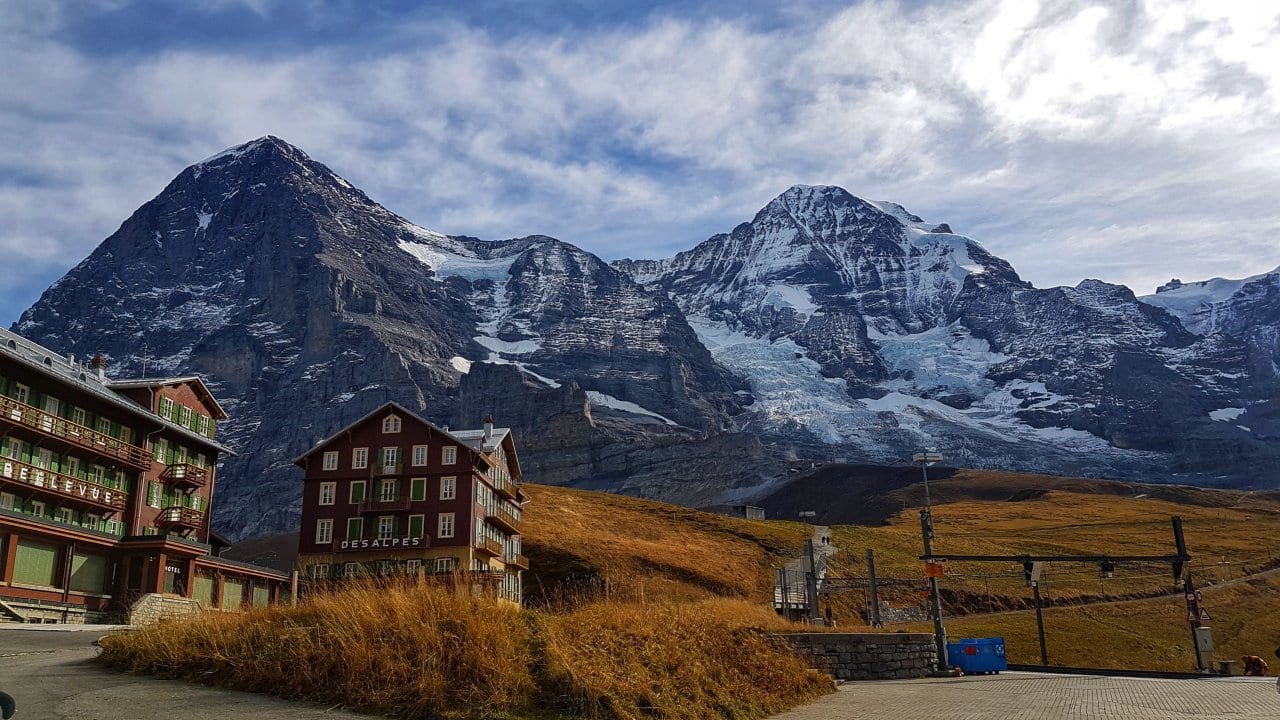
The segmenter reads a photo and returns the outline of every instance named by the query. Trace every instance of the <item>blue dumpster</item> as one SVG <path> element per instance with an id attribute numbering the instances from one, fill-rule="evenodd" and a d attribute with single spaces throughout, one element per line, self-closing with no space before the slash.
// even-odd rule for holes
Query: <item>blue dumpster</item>
<path id="1" fill-rule="evenodd" d="M 984 638 L 962 639 L 956 642 L 948 642 L 947 647 L 949 664 L 954 667 L 958 667 L 967 674 L 996 673 L 1007 670 L 1004 641 L 1002 637 Z"/>

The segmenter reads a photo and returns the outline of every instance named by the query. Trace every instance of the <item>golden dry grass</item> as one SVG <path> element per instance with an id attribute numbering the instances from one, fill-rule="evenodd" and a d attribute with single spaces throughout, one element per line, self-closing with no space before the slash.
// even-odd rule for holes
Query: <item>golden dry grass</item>
<path id="1" fill-rule="evenodd" d="M 762 606 L 730 599 L 683 603 L 583 602 L 564 612 L 531 611 L 436 584 L 401 584 L 360 584 L 318 596 L 297 607 L 262 608 L 239 614 L 210 613 L 192 620 L 158 624 L 102 639 L 101 661 L 119 669 L 301 699 L 405 718 L 478 718 L 553 715 L 610 719 L 661 717 L 679 720 L 752 719 L 776 713 L 832 690 L 830 678 L 809 669 L 767 633 L 791 628 Z"/>
<path id="2" fill-rule="evenodd" d="M 714 597 L 753 598 L 765 602 L 770 596 L 772 584 L 771 568 L 797 556 L 813 531 L 802 523 L 737 519 L 657 502 L 609 494 L 527 484 L 523 487 L 532 500 L 525 510 L 525 548 L 532 565 L 525 582 L 526 598 L 534 603 L 553 602 L 562 596 L 581 597 L 584 584 L 599 588 L 606 596 L 637 599 L 693 600 Z"/>

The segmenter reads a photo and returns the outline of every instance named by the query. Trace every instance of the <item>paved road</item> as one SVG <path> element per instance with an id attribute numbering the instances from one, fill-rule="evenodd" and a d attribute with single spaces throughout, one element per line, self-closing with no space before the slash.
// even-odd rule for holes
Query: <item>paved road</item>
<path id="1" fill-rule="evenodd" d="M 19 706 L 14 720 L 171 720 L 175 718 L 208 718 L 231 717 L 259 720 L 334 719 L 367 717 L 255 694 L 208 688 L 181 682 L 126 675 L 103 669 L 91 661 L 97 651 L 91 644 L 105 633 L 99 628 L 81 626 L 78 630 L 51 630 L 52 625 L 37 629 L 14 625 L 0 625 L 0 689 L 14 696 Z"/>
<path id="2" fill-rule="evenodd" d="M 1275 678 L 1252 678 L 1173 680 L 1072 676 L 1026 673 L 1003 673 L 997 676 L 845 683 L 837 693 L 776 717 L 771 720 L 916 720 L 927 717 L 942 720 L 1052 720 L 1067 719 L 1110 720 L 1227 719 L 1280 718 L 1280 701 Z"/>

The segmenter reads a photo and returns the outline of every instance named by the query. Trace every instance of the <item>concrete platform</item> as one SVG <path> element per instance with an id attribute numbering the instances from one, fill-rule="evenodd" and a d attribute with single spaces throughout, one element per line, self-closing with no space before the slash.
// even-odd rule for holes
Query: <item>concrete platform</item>
<path id="1" fill-rule="evenodd" d="M 1280 701 L 1275 678 L 1226 678 L 1183 680 L 1145 679 L 1010 672 L 987 676 L 893 681 L 853 682 L 843 684 L 837 693 L 778 716 L 774 720 L 918 720 L 932 718 L 939 720 L 1051 720 L 1066 719 L 1167 720 L 1174 718 L 1232 719 L 1280 718 Z"/>

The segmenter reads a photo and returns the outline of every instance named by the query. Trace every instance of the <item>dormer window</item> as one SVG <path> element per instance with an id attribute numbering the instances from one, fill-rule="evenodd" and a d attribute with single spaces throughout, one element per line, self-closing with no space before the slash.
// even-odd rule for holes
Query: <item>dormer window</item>
<path id="1" fill-rule="evenodd" d="M 401 430 L 401 418 L 396 415 L 389 415 L 383 420 L 382 427 L 382 432 L 385 434 L 390 434 L 399 433 Z"/>

